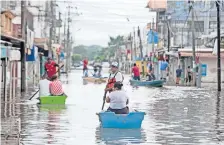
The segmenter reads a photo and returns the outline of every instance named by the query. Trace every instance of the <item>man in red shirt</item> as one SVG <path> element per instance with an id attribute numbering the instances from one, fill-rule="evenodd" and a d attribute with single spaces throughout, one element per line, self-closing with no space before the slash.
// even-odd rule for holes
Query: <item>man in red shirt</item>
<path id="1" fill-rule="evenodd" d="M 134 65 L 132 69 L 132 72 L 134 75 L 133 79 L 135 80 L 139 80 L 140 82 L 140 73 L 139 69 L 136 65 L 136 63 L 134 63 Z"/>
<path id="2" fill-rule="evenodd" d="M 84 76 L 88 76 L 88 67 L 87 67 L 88 66 L 88 59 L 85 57 L 85 59 L 83 60 L 83 74 L 84 74 Z M 86 73 L 85 72 L 86 72 Z M 85 74 L 84 73 L 85 73 Z"/>
<path id="3" fill-rule="evenodd" d="M 59 67 L 59 65 L 49 57 L 48 56 L 47 62 L 45 64 L 45 70 L 47 74 L 47 75 L 50 79 L 53 75 L 57 74 L 55 73 L 57 72 L 56 67 Z"/>

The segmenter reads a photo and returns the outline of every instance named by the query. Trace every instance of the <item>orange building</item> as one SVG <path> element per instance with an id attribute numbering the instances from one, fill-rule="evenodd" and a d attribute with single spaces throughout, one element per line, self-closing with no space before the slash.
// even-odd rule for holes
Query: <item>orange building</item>
<path id="1" fill-rule="evenodd" d="M 13 26 L 12 19 L 15 18 L 15 13 L 14 15 L 11 11 L 7 10 L 5 11 L 1 11 L 1 34 L 11 36 L 13 35 Z"/>
<path id="2" fill-rule="evenodd" d="M 154 11 L 163 11 L 167 9 L 167 0 L 149 0 L 148 5 L 147 3 L 147 7 Z"/>

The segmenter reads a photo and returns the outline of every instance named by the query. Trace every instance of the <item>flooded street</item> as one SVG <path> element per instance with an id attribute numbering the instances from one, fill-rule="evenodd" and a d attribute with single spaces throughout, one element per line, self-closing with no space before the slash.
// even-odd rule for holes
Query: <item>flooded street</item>
<path id="1" fill-rule="evenodd" d="M 69 97 L 68 98 L 65 106 L 56 106 L 58 107 L 35 105 L 38 101 L 35 99 L 28 101 L 24 104 L 17 104 L 17 108 L 20 108 L 19 116 L 20 113 L 22 131 L 21 136 L 21 143 L 25 145 L 63 145 L 86 144 L 90 145 L 99 144 L 115 145 L 140 144 L 152 145 L 195 144 L 200 145 L 224 144 L 223 140 L 224 136 L 223 132 L 224 130 L 223 95 L 222 93 L 221 100 L 217 99 L 217 94 L 213 91 L 206 89 L 199 90 L 190 88 L 182 87 L 144 88 L 133 89 L 128 82 L 129 76 L 125 77 L 125 89 L 129 95 L 130 99 L 130 108 L 146 112 L 145 120 L 144 118 L 141 129 L 127 130 L 123 129 L 104 129 L 100 128 L 100 124 L 96 113 L 100 111 L 103 97 L 105 84 L 91 84 L 83 85 L 81 75 L 82 75 L 81 70 L 75 70 L 70 74 L 68 78 L 62 76 L 61 79 L 65 84 L 64 85 L 65 91 Z"/>

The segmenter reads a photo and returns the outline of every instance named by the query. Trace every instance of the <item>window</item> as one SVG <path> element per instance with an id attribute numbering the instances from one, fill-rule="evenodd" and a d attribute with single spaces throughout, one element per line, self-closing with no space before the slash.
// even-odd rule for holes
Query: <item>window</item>
<path id="1" fill-rule="evenodd" d="M 5 16 L 5 28 L 4 28 L 7 32 L 8 30 L 8 18 L 9 17 Z"/>
<path id="2" fill-rule="evenodd" d="M 5 23 L 5 15 L 2 14 L 1 17 L 1 29 L 4 29 Z"/>
<path id="3" fill-rule="evenodd" d="M 9 25 L 8 23 L 9 27 L 9 31 L 11 32 L 12 30 L 12 20 L 13 19 L 9 18 Z"/>

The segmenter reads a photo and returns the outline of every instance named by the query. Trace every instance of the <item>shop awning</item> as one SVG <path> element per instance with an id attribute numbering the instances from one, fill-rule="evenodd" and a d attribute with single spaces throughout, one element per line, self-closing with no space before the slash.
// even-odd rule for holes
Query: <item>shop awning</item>
<path id="1" fill-rule="evenodd" d="M 215 58 L 218 56 L 216 56 L 211 53 L 203 53 L 199 52 L 201 53 L 196 53 L 196 56 L 203 57 L 211 58 Z M 193 53 L 191 52 L 180 52 L 181 57 L 189 57 L 193 56 Z M 224 57 L 224 53 L 221 53 L 221 57 Z"/>

